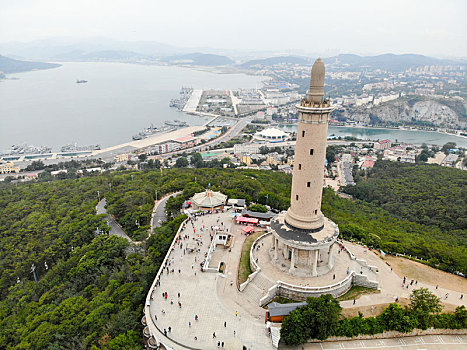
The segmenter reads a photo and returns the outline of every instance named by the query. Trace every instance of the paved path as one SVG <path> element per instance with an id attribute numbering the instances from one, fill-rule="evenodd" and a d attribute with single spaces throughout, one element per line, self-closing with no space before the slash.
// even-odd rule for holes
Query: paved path
<path id="1" fill-rule="evenodd" d="M 407 337 L 397 338 L 364 340 L 312 343 L 306 344 L 302 347 L 284 347 L 284 349 L 324 350 L 343 349 L 390 349 L 413 350 L 456 350 L 467 349 L 467 335 L 429 335 L 425 336 Z"/>
<path id="2" fill-rule="evenodd" d="M 165 207 L 168 199 L 181 193 L 183 192 L 179 191 L 166 196 L 159 200 L 155 202 L 155 203 L 152 214 L 151 225 L 151 234 L 153 233 L 154 229 L 154 228 L 159 227 L 163 224 L 162 223 L 166 221 L 166 216 Z"/>
<path id="3" fill-rule="evenodd" d="M 155 329 L 150 330 L 176 349 L 184 348 L 178 344 L 200 349 L 217 349 L 217 342 L 224 342 L 224 349 L 241 349 L 244 345 L 251 349 L 273 349 L 264 322 L 264 310 L 255 305 L 262 315 L 260 320 L 250 316 L 244 308 L 237 307 L 235 302 L 230 302 L 238 292 L 235 284 L 236 276 L 200 271 L 200 263 L 209 247 L 210 241 L 210 227 L 224 223 L 230 234 L 232 225 L 231 211 L 219 214 L 210 214 L 200 217 L 192 223 L 188 223 L 182 231 L 181 235 L 188 235 L 187 239 L 182 240 L 182 248 L 178 245 L 170 252 L 168 269 L 173 272 L 164 271 L 160 279 L 160 285 L 153 292 L 153 300 L 150 304 L 150 312 L 152 320 L 157 316 L 156 324 L 163 332 L 165 328 L 168 337 L 164 337 Z M 196 243 L 195 237 L 200 243 L 196 246 L 201 250 L 196 253 L 184 253 L 184 249 L 187 243 Z M 224 252 L 223 260 L 227 266 L 232 265 L 232 270 L 236 270 L 237 265 L 229 259 L 230 252 L 220 247 L 216 248 Z M 235 241 L 233 249 L 242 250 L 240 241 Z M 168 293 L 168 299 L 162 297 L 163 291 Z M 236 239 L 242 235 L 238 232 L 234 234 Z M 198 315 L 199 320 L 195 322 L 195 315 Z M 171 333 L 167 328 L 171 326 Z M 215 331 L 216 338 L 212 338 Z M 227 290 L 221 291 L 225 286 Z M 182 304 L 179 308 L 178 301 Z M 201 231 L 204 225 L 205 229 Z"/>
<path id="4" fill-rule="evenodd" d="M 106 203 L 106 199 L 104 197 L 103 199 L 99 201 L 96 207 L 97 213 L 98 214 L 106 214 L 107 216 L 107 225 L 111 227 L 109 234 L 112 235 L 118 236 L 126 239 L 130 242 L 134 242 L 131 239 L 120 226 L 113 218 L 112 216 L 108 214 L 105 207 Z"/>
<path id="5" fill-rule="evenodd" d="M 418 289 L 422 287 L 427 288 L 434 294 L 441 298 L 441 302 L 452 304 L 458 306 L 465 305 L 465 299 L 460 299 L 460 294 L 467 294 L 467 290 L 457 291 L 440 287 L 436 290 L 436 286 L 419 282 L 408 287 L 402 287 L 402 280 L 379 256 L 362 246 L 348 242 L 343 243 L 352 253 L 358 257 L 366 260 L 369 265 L 377 266 L 379 272 L 375 275 L 381 289 L 381 294 L 373 294 L 365 295 L 356 300 L 356 306 L 367 306 L 379 304 L 387 302 L 394 302 L 395 297 L 404 298 L 408 298 L 414 289 Z M 352 307 L 353 302 L 351 300 L 342 302 L 341 307 Z M 465 287 L 465 286 L 459 286 L 461 289 Z M 444 297 L 448 294 L 448 298 Z"/>

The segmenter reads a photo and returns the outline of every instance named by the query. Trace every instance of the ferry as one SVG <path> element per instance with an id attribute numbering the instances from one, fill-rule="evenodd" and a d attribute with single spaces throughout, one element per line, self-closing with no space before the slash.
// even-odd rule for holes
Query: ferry
<path id="1" fill-rule="evenodd" d="M 76 80 L 77 85 L 78 84 L 86 83 L 89 81 L 85 80 Z"/>

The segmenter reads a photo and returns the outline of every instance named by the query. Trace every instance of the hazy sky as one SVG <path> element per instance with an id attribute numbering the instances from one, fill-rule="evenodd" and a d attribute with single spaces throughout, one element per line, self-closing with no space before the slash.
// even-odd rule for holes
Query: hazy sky
<path id="1" fill-rule="evenodd" d="M 274 0 L 126 0 L 0 0 L 0 42 L 33 40 L 61 36 L 83 38 L 98 36 L 131 41 L 149 40 L 187 47 L 201 46 L 219 48 L 284 51 L 294 49 L 322 53 L 332 50 L 364 54 L 376 54 L 385 52 L 467 57 L 467 0 L 445 0 L 441 1 L 421 0 L 324 0 L 320 1 Z"/>

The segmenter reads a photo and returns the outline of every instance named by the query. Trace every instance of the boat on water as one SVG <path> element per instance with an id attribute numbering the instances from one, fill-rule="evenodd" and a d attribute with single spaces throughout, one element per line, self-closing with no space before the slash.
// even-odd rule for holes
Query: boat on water
<path id="1" fill-rule="evenodd" d="M 184 121 L 176 120 L 169 121 L 171 120 L 167 120 L 163 123 L 169 126 L 178 127 L 182 127 L 187 125 L 188 124 Z"/>
<path id="2" fill-rule="evenodd" d="M 10 149 L 7 150 L 0 153 L 2 155 L 17 155 L 38 154 L 44 154 L 51 153 L 52 148 L 47 146 L 37 146 L 24 144 L 22 145 L 12 145 Z"/>
<path id="3" fill-rule="evenodd" d="M 182 87 L 179 93 L 179 98 L 171 99 L 169 103 L 169 106 L 180 110 L 184 110 L 183 109 L 190 98 L 193 92 L 193 88 L 189 87 Z"/>
<path id="4" fill-rule="evenodd" d="M 77 85 L 78 84 L 86 83 L 89 81 L 85 80 L 76 80 Z"/>
<path id="5" fill-rule="evenodd" d="M 171 131 L 175 129 L 175 127 L 166 125 L 159 128 L 155 127 L 154 127 L 152 123 L 151 126 L 143 130 L 137 134 L 132 136 L 132 139 L 136 141 L 144 139 L 148 137 L 156 135 L 156 134 L 163 133 Z"/>
<path id="6" fill-rule="evenodd" d="M 85 151 L 100 150 L 101 148 L 99 144 L 92 145 L 86 146 L 79 146 L 75 143 L 73 144 L 69 144 L 61 147 L 61 152 L 76 152 Z"/>

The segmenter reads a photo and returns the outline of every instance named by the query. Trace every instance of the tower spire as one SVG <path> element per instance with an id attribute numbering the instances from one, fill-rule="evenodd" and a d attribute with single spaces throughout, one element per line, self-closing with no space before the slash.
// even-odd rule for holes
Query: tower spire
<path id="1" fill-rule="evenodd" d="M 325 68 L 324 64 L 321 58 L 318 58 L 314 63 L 312 67 L 310 83 L 310 87 L 308 95 L 308 103 L 320 103 L 324 96 L 324 88 Z"/>

